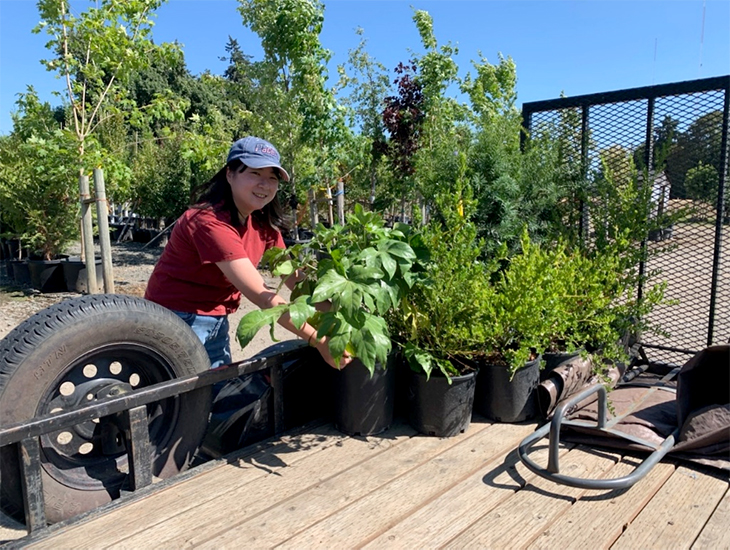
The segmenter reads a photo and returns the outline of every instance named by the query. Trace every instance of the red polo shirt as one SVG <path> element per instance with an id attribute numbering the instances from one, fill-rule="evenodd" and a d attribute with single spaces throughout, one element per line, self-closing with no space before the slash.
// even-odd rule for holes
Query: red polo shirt
<path id="1" fill-rule="evenodd" d="M 244 225 L 235 227 L 230 222 L 230 214 L 225 211 L 204 210 L 191 208 L 178 219 L 167 244 L 151 275 L 145 294 L 145 298 L 173 310 L 206 315 L 224 315 L 236 311 L 240 304 L 241 294 L 226 278 L 215 263 L 243 258 L 249 258 L 253 265 L 257 267 L 266 249 L 274 247 L 284 248 L 285 244 L 279 231 L 267 225 L 261 225 L 249 215 Z"/>

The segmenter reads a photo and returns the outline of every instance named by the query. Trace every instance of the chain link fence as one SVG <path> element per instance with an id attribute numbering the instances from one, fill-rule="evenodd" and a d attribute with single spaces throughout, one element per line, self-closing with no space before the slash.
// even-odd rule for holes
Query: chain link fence
<path id="1" fill-rule="evenodd" d="M 666 280 L 665 296 L 669 302 L 655 308 L 649 316 L 649 321 L 662 327 L 667 334 L 644 333 L 640 343 L 650 362 L 681 366 L 691 355 L 707 346 L 730 341 L 730 207 L 728 184 L 728 123 L 730 76 L 676 83 L 523 104 L 524 145 L 540 136 L 559 142 L 563 177 L 575 180 L 577 189 L 582 189 L 581 200 L 569 203 L 574 210 L 564 217 L 577 225 L 576 230 L 584 239 L 596 239 L 596 217 L 592 216 L 591 201 L 603 200 L 602 195 L 594 194 L 600 180 L 609 179 L 618 190 L 633 178 L 639 184 L 651 184 L 649 212 L 656 222 L 641 244 L 646 253 L 638 269 L 650 281 L 638 285 L 636 292 L 640 298 L 647 283 Z"/>

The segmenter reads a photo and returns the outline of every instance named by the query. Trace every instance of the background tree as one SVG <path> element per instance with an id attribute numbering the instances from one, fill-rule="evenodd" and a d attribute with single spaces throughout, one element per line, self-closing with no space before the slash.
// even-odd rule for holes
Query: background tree
<path id="1" fill-rule="evenodd" d="M 385 97 L 385 107 L 383 111 L 383 123 L 389 134 L 389 140 L 387 148 L 387 155 L 390 160 L 393 173 L 394 187 L 400 202 L 401 220 L 405 217 L 406 203 L 412 197 L 413 175 L 415 171 L 414 156 L 421 144 L 420 140 L 421 126 L 424 118 L 422 86 L 416 78 L 417 66 L 413 63 L 406 65 L 400 62 L 395 71 L 397 76 L 394 82 L 397 89 L 397 95 Z"/>
<path id="2" fill-rule="evenodd" d="M 13 234 L 38 257 L 47 260 L 64 251 L 69 242 L 78 236 L 78 203 L 76 199 L 76 182 L 72 168 L 74 164 L 75 154 L 74 140 L 59 124 L 49 103 L 40 101 L 34 89 L 30 86 L 27 92 L 21 95 L 17 103 L 19 111 L 13 115 L 14 131 L 0 142 L 0 202 L 3 212 L 3 220 L 13 229 Z"/>
<path id="3" fill-rule="evenodd" d="M 413 57 L 415 63 L 418 67 L 418 82 L 422 89 L 423 99 L 423 120 L 420 130 L 420 146 L 415 155 L 416 176 L 415 180 L 417 196 L 412 198 L 424 203 L 427 208 L 441 210 L 434 200 L 436 195 L 443 192 L 456 192 L 453 188 L 457 171 L 461 174 L 461 169 L 455 162 L 458 153 L 462 153 L 467 157 L 471 154 L 472 138 L 471 130 L 466 123 L 468 110 L 448 94 L 448 90 L 458 86 L 461 82 L 458 76 L 458 66 L 454 58 L 458 53 L 458 49 L 450 43 L 439 45 L 435 37 L 432 18 L 427 12 L 415 9 L 413 19 L 419 32 L 424 53 Z M 462 174 L 467 180 L 470 174 Z"/>
<path id="4" fill-rule="evenodd" d="M 326 88 L 327 66 L 331 53 L 322 47 L 319 38 L 324 18 L 323 5 L 317 0 L 239 0 L 239 10 L 244 24 L 259 36 L 264 53 L 263 60 L 251 64 L 255 92 L 252 96 L 250 108 L 250 127 L 252 131 L 266 137 L 278 146 L 284 164 L 289 169 L 291 180 L 289 203 L 294 208 L 305 199 L 306 187 L 318 182 L 324 167 L 329 174 L 340 174 L 342 169 L 338 160 L 338 141 L 347 130 L 341 110 L 336 103 L 333 91 Z M 300 190 L 296 185 L 299 180 L 303 184 Z"/>
<path id="5" fill-rule="evenodd" d="M 366 39 L 361 39 L 357 48 L 349 51 L 347 64 L 338 67 L 340 78 L 338 89 L 342 92 L 341 103 L 348 108 L 348 123 L 351 128 L 356 128 L 360 131 L 353 141 L 352 151 L 357 151 L 357 157 L 351 160 L 351 165 L 363 167 L 353 172 L 351 180 L 356 190 L 368 190 L 367 199 L 373 209 L 377 206 L 381 211 L 390 202 L 388 198 L 390 186 L 382 185 L 378 186 L 378 180 L 383 180 L 386 176 L 382 170 L 382 162 L 385 152 L 385 128 L 382 116 L 383 103 L 389 89 L 389 79 L 386 68 L 366 53 Z M 359 27 L 356 31 L 362 38 L 363 30 Z M 352 195 L 349 186 L 348 194 Z"/>

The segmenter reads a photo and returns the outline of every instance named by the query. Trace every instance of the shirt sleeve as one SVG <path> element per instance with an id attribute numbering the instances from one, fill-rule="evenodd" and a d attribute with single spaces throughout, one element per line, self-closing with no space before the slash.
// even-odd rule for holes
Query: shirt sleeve
<path id="1" fill-rule="evenodd" d="M 250 257 L 241 241 L 241 237 L 233 226 L 211 215 L 204 223 L 197 224 L 192 235 L 193 241 L 202 263 L 214 263 L 224 261 L 230 261 Z"/>

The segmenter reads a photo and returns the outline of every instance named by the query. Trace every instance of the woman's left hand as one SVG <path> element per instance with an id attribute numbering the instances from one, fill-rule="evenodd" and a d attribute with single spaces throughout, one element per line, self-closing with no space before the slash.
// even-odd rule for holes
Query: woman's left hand
<path id="1" fill-rule="evenodd" d="M 338 370 L 345 368 L 352 360 L 353 358 L 346 350 L 338 365 L 330 352 L 328 344 L 328 340 L 326 337 L 316 343 L 315 347 L 319 352 L 325 361 L 332 367 Z"/>

